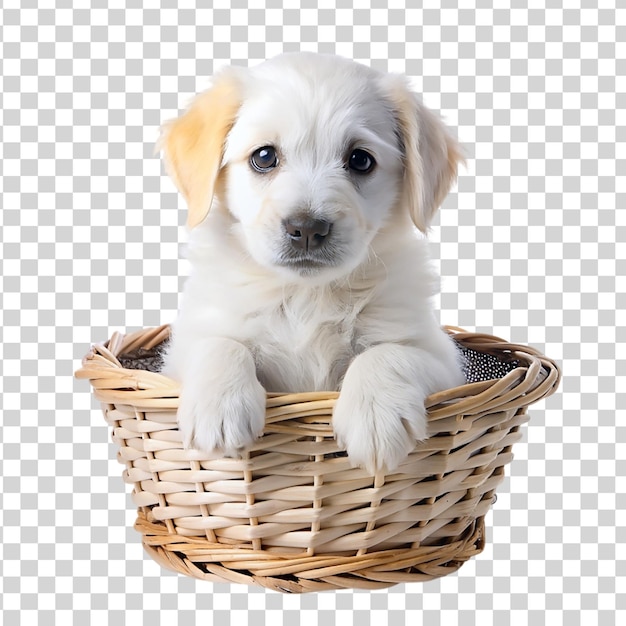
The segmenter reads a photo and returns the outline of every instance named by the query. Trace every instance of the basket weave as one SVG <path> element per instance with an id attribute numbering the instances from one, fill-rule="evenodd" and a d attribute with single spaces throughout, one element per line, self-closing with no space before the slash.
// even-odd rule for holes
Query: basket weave
<path id="1" fill-rule="evenodd" d="M 122 368 L 118 357 L 139 350 L 152 350 L 169 338 L 169 326 L 124 335 L 116 333 L 106 345 L 93 346 L 76 376 L 89 379 L 119 448 L 118 460 L 125 465 L 124 480 L 134 486 L 132 497 L 139 510 L 135 527 L 142 535 L 144 548 L 161 566 L 208 581 L 252 583 L 283 592 L 304 592 L 343 588 L 377 589 L 405 582 L 425 581 L 451 573 L 484 548 L 484 518 L 495 498 L 495 489 L 504 477 L 504 466 L 512 460 L 511 446 L 520 439 L 519 426 L 527 421 L 526 407 L 556 391 L 561 373 L 554 362 L 532 349 L 489 336 L 448 328 L 460 346 L 508 360 L 516 359 L 517 367 L 499 379 L 468 384 L 432 395 L 427 399 L 430 438 L 417 447 L 393 474 L 370 476 L 363 469 L 353 468 L 334 440 L 331 415 L 337 392 L 268 394 L 265 432 L 243 459 L 206 460 L 197 451 L 183 449 L 176 422 L 179 388 L 174 381 L 156 372 Z"/>

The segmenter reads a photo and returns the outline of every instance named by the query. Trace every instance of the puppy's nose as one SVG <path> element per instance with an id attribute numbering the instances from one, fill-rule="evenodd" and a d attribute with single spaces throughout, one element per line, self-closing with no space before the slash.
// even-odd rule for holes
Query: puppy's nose
<path id="1" fill-rule="evenodd" d="M 324 243 L 331 229 L 332 223 L 323 220 L 319 220 L 306 216 L 296 216 L 283 221 L 284 228 L 294 247 L 305 250 L 315 249 L 321 247 Z"/>

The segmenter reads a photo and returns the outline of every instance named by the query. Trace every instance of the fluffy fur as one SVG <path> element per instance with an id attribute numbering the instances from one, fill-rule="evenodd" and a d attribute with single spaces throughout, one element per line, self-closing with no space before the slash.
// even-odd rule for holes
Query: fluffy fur
<path id="1" fill-rule="evenodd" d="M 209 90 L 197 97 L 181 117 L 164 126 L 161 142 L 168 170 L 189 205 L 189 257 L 192 265 L 164 370 L 183 384 L 178 419 L 184 443 L 211 455 L 236 455 L 263 432 L 266 391 L 291 392 L 341 390 L 332 419 L 336 437 L 354 463 L 372 472 L 395 469 L 417 442 L 427 437 L 424 400 L 430 393 L 463 383 L 456 348 L 439 327 L 431 303 L 439 282 L 429 262 L 424 232 L 456 176 L 459 149 L 440 120 L 423 106 L 402 77 L 384 74 L 339 57 L 301 53 L 283 55 L 249 70 L 231 67 L 217 76 Z M 298 249 L 285 226 L 291 219 L 321 220 L 331 228 L 318 249 Z M 251 165 L 251 154 L 266 145 L 275 149 L 277 165 L 260 173 Z M 349 167 L 355 150 L 364 150 L 376 161 L 372 171 L 364 174 Z"/>

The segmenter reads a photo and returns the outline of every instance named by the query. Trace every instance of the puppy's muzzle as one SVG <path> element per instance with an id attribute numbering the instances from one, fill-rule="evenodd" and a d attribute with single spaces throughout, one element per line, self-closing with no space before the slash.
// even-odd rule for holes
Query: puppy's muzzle
<path id="1" fill-rule="evenodd" d="M 298 250 L 309 251 L 318 249 L 323 247 L 326 243 L 332 227 L 332 225 L 329 221 L 314 219 L 309 216 L 295 216 L 283 221 L 283 226 L 293 248 Z"/>

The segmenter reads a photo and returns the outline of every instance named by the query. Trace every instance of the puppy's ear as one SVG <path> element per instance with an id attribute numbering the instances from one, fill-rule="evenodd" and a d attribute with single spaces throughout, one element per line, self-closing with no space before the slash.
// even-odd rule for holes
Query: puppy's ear
<path id="1" fill-rule="evenodd" d="M 222 163 L 225 139 L 235 120 L 241 103 L 240 85 L 235 68 L 229 68 L 217 76 L 212 87 L 195 98 L 183 115 L 163 126 L 157 149 L 163 149 L 166 169 L 188 204 L 187 226 L 193 229 L 204 220 L 210 209 L 218 176 Z"/>
<path id="2" fill-rule="evenodd" d="M 405 162 L 404 183 L 404 200 L 410 212 L 411 218 L 420 231 L 426 234 L 434 215 L 456 179 L 458 164 L 464 162 L 460 146 L 452 136 L 440 118 L 426 107 L 415 94 L 410 91 L 404 78 L 400 76 L 386 76 L 386 91 L 392 103 L 398 126 L 398 132 Z"/>

